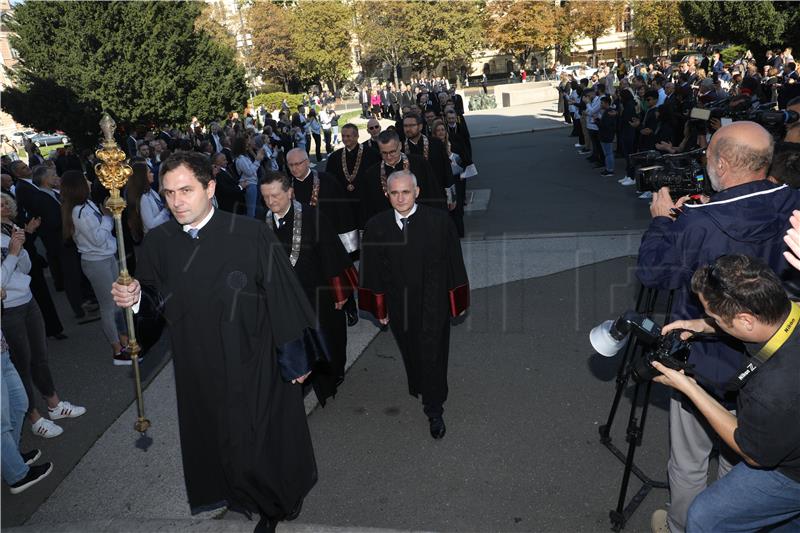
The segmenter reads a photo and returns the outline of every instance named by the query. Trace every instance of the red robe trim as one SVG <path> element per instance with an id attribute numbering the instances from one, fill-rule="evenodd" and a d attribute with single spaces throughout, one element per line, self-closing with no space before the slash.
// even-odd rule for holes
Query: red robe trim
<path id="1" fill-rule="evenodd" d="M 341 274 L 330 279 L 330 285 L 334 294 L 334 302 L 340 302 L 348 299 L 351 294 L 354 293 L 358 286 L 358 273 L 354 266 L 350 266 L 341 273 Z"/>
<path id="2" fill-rule="evenodd" d="M 388 314 L 387 315 L 385 296 L 383 293 L 376 293 L 368 289 L 362 288 L 358 288 L 358 304 L 360 309 L 370 312 L 375 318 L 379 320 L 387 318 Z"/>
<path id="3" fill-rule="evenodd" d="M 452 317 L 457 317 L 469 307 L 470 303 L 470 293 L 469 284 L 465 284 L 449 290 L 450 312 Z"/>

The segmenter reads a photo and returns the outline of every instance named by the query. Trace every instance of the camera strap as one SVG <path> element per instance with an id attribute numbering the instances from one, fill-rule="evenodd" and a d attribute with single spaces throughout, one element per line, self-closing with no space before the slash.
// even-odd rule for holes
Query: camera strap
<path id="1" fill-rule="evenodd" d="M 735 391 L 740 389 L 748 379 L 780 349 L 792 335 L 797 326 L 800 321 L 800 305 L 791 301 L 791 309 L 787 318 L 777 331 L 764 345 L 758 352 L 750 356 L 750 359 L 741 370 L 729 383 L 726 389 L 730 391 Z"/>

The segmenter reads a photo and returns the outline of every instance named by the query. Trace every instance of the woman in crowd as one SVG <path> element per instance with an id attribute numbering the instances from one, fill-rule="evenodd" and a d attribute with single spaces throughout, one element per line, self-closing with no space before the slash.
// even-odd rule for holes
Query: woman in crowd
<path id="1" fill-rule="evenodd" d="M 127 183 L 126 190 L 127 211 L 128 215 L 127 221 L 135 246 L 140 243 L 147 232 L 169 220 L 170 214 L 158 192 L 152 189 L 154 175 L 146 163 L 142 162 L 137 162 L 132 165 L 133 172 Z"/>
<path id="2" fill-rule="evenodd" d="M 466 180 L 461 177 L 465 168 L 469 163 L 469 159 L 466 146 L 454 139 L 451 141 L 448 134 L 447 128 L 442 120 L 437 119 L 433 124 L 432 129 L 432 134 L 434 138 L 439 139 L 446 148 L 446 152 L 450 161 L 451 168 L 455 182 L 456 192 L 456 208 L 450 212 L 457 229 L 459 236 L 463 238 L 465 229 L 463 220 L 464 208 L 466 197 Z"/>
<path id="3" fill-rule="evenodd" d="M 233 149 L 233 153 L 235 160 L 235 165 L 239 178 L 247 182 L 245 193 L 246 212 L 248 217 L 255 217 L 256 212 L 258 189 L 257 191 L 258 173 L 259 167 L 265 156 L 264 149 L 254 152 L 254 142 L 252 138 L 243 136 L 239 136 L 234 140 Z"/>
<path id="4" fill-rule="evenodd" d="M 112 349 L 114 365 L 131 365 L 130 354 L 122 348 L 127 345 L 127 336 L 121 333 L 124 329 L 121 312 L 112 299 L 110 289 L 119 274 L 117 259 L 117 243 L 112 231 L 114 224 L 109 212 L 104 208 L 100 208 L 89 197 L 89 186 L 82 174 L 76 171 L 68 171 L 61 179 L 62 215 L 63 239 L 73 239 L 81 256 L 81 268 L 88 279 L 97 298 L 103 332 Z"/>
<path id="5" fill-rule="evenodd" d="M 311 109 L 308 114 L 308 120 L 306 125 L 307 131 L 313 138 L 315 145 L 316 162 L 321 162 L 321 124 L 317 116 L 317 112 L 313 109 Z"/>
<path id="6" fill-rule="evenodd" d="M 63 429 L 52 421 L 64 418 L 74 418 L 86 413 L 85 408 L 60 399 L 56 391 L 48 362 L 44 318 L 30 290 L 30 275 L 31 261 L 23 247 L 26 232 L 14 225 L 13 221 L 17 216 L 17 204 L 10 195 L 3 193 L 0 199 L 0 216 L 2 223 L 2 289 L 5 295 L 2 304 L 2 331 L 9 346 L 12 361 L 23 383 L 28 399 L 28 416 L 33 434 L 43 438 L 53 438 L 63 433 Z M 45 399 L 50 419 L 43 418 L 37 409 L 33 390 L 34 384 Z"/>
<path id="7" fill-rule="evenodd" d="M 372 107 L 372 112 L 374 117 L 379 120 L 381 119 L 381 100 L 377 87 L 372 92 L 370 99 L 370 103 Z"/>

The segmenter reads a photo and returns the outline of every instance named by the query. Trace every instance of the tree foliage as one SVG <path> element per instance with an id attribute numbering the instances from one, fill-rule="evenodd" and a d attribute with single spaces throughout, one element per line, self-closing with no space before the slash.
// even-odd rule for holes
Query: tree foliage
<path id="1" fill-rule="evenodd" d="M 584 36 L 592 40 L 592 61 L 596 66 L 597 40 L 609 32 L 622 12 L 624 5 L 620 0 L 581 0 L 568 2 L 569 17 L 578 35 Z"/>
<path id="2" fill-rule="evenodd" d="M 195 30 L 205 32 L 216 42 L 228 48 L 235 49 L 236 45 L 236 37 L 223 22 L 225 19 L 225 11 L 221 3 L 215 2 L 202 3 L 201 11 L 195 22 Z"/>
<path id="3" fill-rule="evenodd" d="M 560 35 L 559 20 L 560 16 L 559 9 L 555 4 L 548 2 L 520 2 L 512 0 L 497 0 L 489 3 L 487 7 L 489 23 L 488 30 L 488 40 L 492 45 L 503 53 L 512 55 L 521 66 L 526 65 L 528 58 L 535 52 L 541 52 L 549 50 L 558 44 Z"/>
<path id="4" fill-rule="evenodd" d="M 652 56 L 655 47 L 662 47 L 668 50 L 676 41 L 683 37 L 686 33 L 678 3 L 670 0 L 634 0 L 632 4 L 632 26 L 635 38 L 647 47 Z"/>
<path id="5" fill-rule="evenodd" d="M 412 53 L 411 34 L 414 30 L 410 25 L 402 23 L 412 14 L 409 2 L 395 2 L 364 0 L 359 0 L 354 5 L 356 16 L 355 30 L 361 50 L 362 60 L 362 67 L 376 60 L 377 65 L 384 64 L 390 67 L 394 79 L 397 84 L 397 69 L 408 57 Z"/>
<path id="6" fill-rule="evenodd" d="M 301 74 L 309 80 L 329 82 L 334 90 L 340 83 L 348 78 L 351 72 L 350 55 L 350 39 L 352 29 L 353 13 L 352 7 L 339 0 L 305 0 L 298 3 L 291 8 L 290 28 L 294 52 Z"/>
<path id="7" fill-rule="evenodd" d="M 685 25 L 692 34 L 717 42 L 729 42 L 745 44 L 751 46 L 781 44 L 783 34 L 787 29 L 787 20 L 792 10 L 777 10 L 774 2 L 767 0 L 759 0 L 744 2 L 710 2 L 695 0 L 683 0 L 679 6 Z"/>
<path id="8" fill-rule="evenodd" d="M 248 10 L 247 19 L 248 29 L 252 35 L 253 45 L 249 60 L 251 65 L 262 74 L 279 81 L 288 92 L 289 82 L 299 74 L 299 67 L 292 38 L 291 23 L 292 12 L 289 7 L 272 2 L 263 2 L 255 5 Z"/>
<path id="9" fill-rule="evenodd" d="M 10 74 L 16 86 L 5 91 L 1 106 L 18 121 L 41 130 L 59 129 L 68 133 L 76 144 L 92 145 L 96 139 L 101 112 L 108 112 L 120 123 L 178 124 L 187 122 L 193 114 L 206 121 L 222 116 L 228 111 L 239 107 L 246 99 L 244 72 L 234 61 L 233 51 L 213 41 L 205 31 L 195 31 L 194 25 L 201 6 L 193 2 L 60 2 L 24 2 L 16 5 L 8 28 L 12 32 L 11 45 L 19 52 L 20 62 Z"/>

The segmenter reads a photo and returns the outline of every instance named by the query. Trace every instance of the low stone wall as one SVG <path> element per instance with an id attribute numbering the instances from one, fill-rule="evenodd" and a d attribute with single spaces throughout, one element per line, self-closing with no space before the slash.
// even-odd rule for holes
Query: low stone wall
<path id="1" fill-rule="evenodd" d="M 557 82 L 535 82 L 533 83 L 524 83 L 500 85 L 495 87 L 495 96 L 499 107 L 512 107 L 510 106 L 554 101 L 558 99 Z"/>

